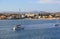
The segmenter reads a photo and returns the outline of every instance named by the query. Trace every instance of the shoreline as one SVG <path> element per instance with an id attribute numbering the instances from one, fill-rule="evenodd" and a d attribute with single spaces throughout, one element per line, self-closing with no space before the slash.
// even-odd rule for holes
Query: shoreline
<path id="1" fill-rule="evenodd" d="M 31 19 L 25 18 L 27 19 L 0 19 L 1 20 L 60 20 L 60 19 L 56 19 L 50 18 L 45 18 L 35 19 Z"/>

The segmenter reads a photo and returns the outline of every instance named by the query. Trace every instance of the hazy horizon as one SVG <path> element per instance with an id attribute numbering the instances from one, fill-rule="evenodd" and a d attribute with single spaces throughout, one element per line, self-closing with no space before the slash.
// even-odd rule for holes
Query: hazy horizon
<path id="1" fill-rule="evenodd" d="M 20 12 L 24 11 L 28 12 L 26 11 L 40 11 L 53 12 L 60 12 L 60 0 L 0 0 L 0 12 L 7 12 L 10 11 L 17 12 L 21 11 Z"/>

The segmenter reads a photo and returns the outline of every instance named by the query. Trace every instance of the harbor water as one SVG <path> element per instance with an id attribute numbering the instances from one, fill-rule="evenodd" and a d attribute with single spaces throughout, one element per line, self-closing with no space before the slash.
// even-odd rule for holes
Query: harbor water
<path id="1" fill-rule="evenodd" d="M 0 39 L 60 39 L 60 27 L 55 27 L 56 22 L 57 23 L 60 24 L 60 20 L 0 20 Z M 16 31 L 13 30 L 13 27 L 19 24 L 20 24 L 21 24 L 22 27 L 24 27 L 24 30 Z"/>

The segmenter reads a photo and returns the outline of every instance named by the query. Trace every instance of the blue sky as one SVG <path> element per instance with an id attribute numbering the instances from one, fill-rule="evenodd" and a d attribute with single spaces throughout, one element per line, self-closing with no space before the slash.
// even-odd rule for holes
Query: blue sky
<path id="1" fill-rule="evenodd" d="M 54 12 L 54 11 L 57 12 L 55 11 L 59 12 L 60 10 L 60 0 L 0 0 L 0 11 L 19 11 L 20 8 L 20 11 L 37 11 L 35 10 L 39 11 L 43 11 Z"/>

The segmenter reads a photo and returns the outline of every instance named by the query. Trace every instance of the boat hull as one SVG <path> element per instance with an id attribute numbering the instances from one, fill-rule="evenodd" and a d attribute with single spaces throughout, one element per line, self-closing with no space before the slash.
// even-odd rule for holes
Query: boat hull
<path id="1" fill-rule="evenodd" d="M 15 28 L 15 30 L 24 30 L 24 28 Z"/>
<path id="2" fill-rule="evenodd" d="M 14 27 L 13 29 L 14 31 L 17 30 L 24 30 L 23 26 L 22 28 L 18 28 Z"/>

